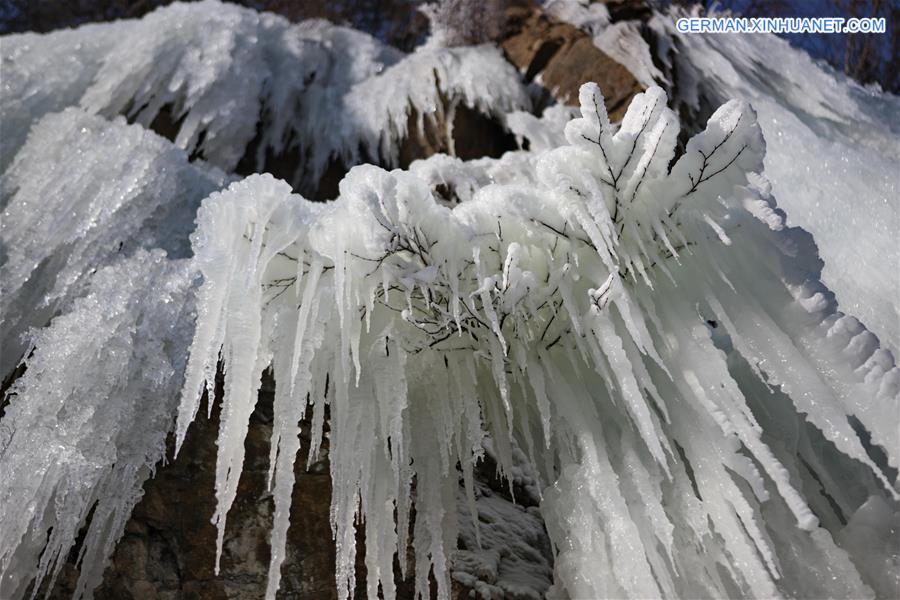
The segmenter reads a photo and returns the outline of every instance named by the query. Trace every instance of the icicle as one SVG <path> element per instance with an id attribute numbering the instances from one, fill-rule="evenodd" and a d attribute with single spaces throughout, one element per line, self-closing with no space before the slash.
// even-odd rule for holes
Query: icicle
<path id="1" fill-rule="evenodd" d="M 191 278 L 185 261 L 168 261 L 162 251 L 141 251 L 97 271 L 87 286 L 87 293 L 36 335 L 34 352 L 26 361 L 27 371 L 13 386 L 0 433 L 0 597 L 23 597 L 32 576 L 35 591 L 47 577 L 49 590 L 81 530 L 85 528 L 76 598 L 89 594 L 100 582 L 108 559 L 133 507 L 140 499 L 144 483 L 165 453 L 165 438 L 171 430 L 175 395 L 181 381 L 183 359 L 191 334 Z"/>

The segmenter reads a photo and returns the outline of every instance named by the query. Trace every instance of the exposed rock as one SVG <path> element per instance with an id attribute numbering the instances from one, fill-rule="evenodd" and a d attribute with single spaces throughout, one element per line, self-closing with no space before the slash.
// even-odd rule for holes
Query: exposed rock
<path id="1" fill-rule="evenodd" d="M 145 495 L 134 511 L 95 597 L 99 600 L 131 598 L 186 599 L 250 599 L 263 598 L 270 555 L 269 534 L 272 525 L 273 501 L 266 489 L 271 418 L 272 391 L 262 391 L 245 441 L 246 457 L 235 502 L 228 516 L 220 573 L 214 574 L 216 530 L 211 521 L 216 502 L 214 490 L 218 409 L 209 420 L 202 413 L 191 426 L 180 455 L 167 465 L 160 466 L 155 476 L 145 484 Z M 280 597 L 301 600 L 327 600 L 337 597 L 334 575 L 335 552 L 329 521 L 331 490 L 326 441 L 321 459 L 307 472 L 304 460 L 298 460 L 286 559 L 283 570 Z M 72 561 L 65 568 L 51 597 L 70 598 L 78 573 Z M 302 456 L 309 448 L 308 429 L 304 429 Z"/>
<path id="2" fill-rule="evenodd" d="M 216 440 L 219 424 L 218 406 L 207 420 L 205 402 L 189 430 L 182 450 L 174 460 L 158 468 L 156 475 L 145 484 L 144 496 L 134 510 L 94 596 L 95 600 L 254 600 L 264 598 L 270 555 L 269 539 L 274 509 L 271 493 L 266 490 L 271 429 L 273 390 L 270 382 L 261 393 L 252 417 L 245 444 L 246 456 L 235 502 L 228 515 L 220 572 L 215 574 L 216 529 L 211 520 L 215 507 Z M 331 487 L 326 436 L 319 459 L 307 471 L 305 458 L 310 445 L 309 423 L 303 423 L 300 454 L 296 465 L 290 524 L 278 598 L 294 600 L 336 600 L 335 549 L 329 519 Z M 63 568 L 49 597 L 53 600 L 71 599 L 78 576 L 76 548 Z M 356 599 L 365 600 L 364 537 L 358 536 Z M 397 600 L 414 600 L 413 578 L 402 582 L 397 566 Z M 469 598 L 468 589 L 454 581 L 454 597 Z M 411 550 L 407 559 L 413 564 Z"/>
<path id="3" fill-rule="evenodd" d="M 636 20 L 645 21 L 649 20 L 653 13 L 650 3 L 645 0 L 599 0 L 607 6 L 612 22 L 632 20 Z"/>
<path id="4" fill-rule="evenodd" d="M 572 25 L 552 18 L 537 7 L 526 5 L 518 5 L 507 9 L 508 23 L 501 45 L 508 59 L 521 70 L 527 82 L 539 77 L 541 85 L 552 93 L 557 100 L 573 106 L 578 104 L 578 90 L 583 83 L 592 81 L 599 84 L 605 97 L 607 110 L 612 120 L 620 120 L 631 98 L 643 89 L 634 76 L 624 67 L 595 46 L 590 36 Z"/>

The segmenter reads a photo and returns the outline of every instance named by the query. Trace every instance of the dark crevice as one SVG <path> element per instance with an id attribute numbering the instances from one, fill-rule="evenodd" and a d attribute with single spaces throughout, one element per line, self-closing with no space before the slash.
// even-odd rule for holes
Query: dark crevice
<path id="1" fill-rule="evenodd" d="M 682 446 L 677 441 L 673 440 L 676 449 L 685 467 L 685 470 L 690 480 L 692 489 L 697 499 L 702 501 L 703 499 L 700 493 L 693 469 L 690 462 L 687 458 L 686 454 Z"/>
<path id="2" fill-rule="evenodd" d="M 847 520 L 839 505 L 831 495 L 827 491 L 819 476 L 816 472 L 802 456 L 798 456 L 801 463 L 819 487 L 818 491 L 825 499 L 843 527 L 847 524 Z"/>
<path id="3" fill-rule="evenodd" d="M 889 481 L 896 481 L 898 477 L 898 469 L 892 467 L 889 463 L 887 454 L 882 447 L 872 442 L 871 434 L 865 427 L 856 417 L 851 415 L 847 417 L 849 423 L 859 437 L 861 444 L 869 457 L 875 465 Z"/>
<path id="4" fill-rule="evenodd" d="M 544 69 L 553 57 L 563 45 L 561 40 L 548 40 L 543 43 L 535 54 L 525 73 L 524 78 L 526 83 L 533 81 L 536 76 Z"/>

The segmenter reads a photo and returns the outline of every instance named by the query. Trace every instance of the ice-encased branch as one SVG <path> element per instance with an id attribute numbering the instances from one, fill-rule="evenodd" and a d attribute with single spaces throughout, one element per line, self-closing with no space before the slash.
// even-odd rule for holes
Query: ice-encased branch
<path id="1" fill-rule="evenodd" d="M 796 295 L 782 264 L 749 261 L 746 257 L 771 255 L 783 262 L 799 261 L 782 252 L 788 232 L 756 217 L 768 200 L 746 186 L 748 174 L 760 169 L 764 145 L 751 109 L 737 102 L 722 107 L 670 172 L 678 121 L 656 88 L 636 98 L 618 133 L 610 133 L 596 85 L 582 89 L 582 116 L 565 129 L 571 145 L 544 152 L 536 161 L 535 186 L 489 185 L 451 211 L 437 203 L 428 185 L 410 173 L 358 166 L 343 180 L 339 199 L 326 206 L 312 205 L 269 177 L 253 177 L 207 200 L 200 215 L 194 252 L 205 279 L 179 424 L 181 436 L 194 414 L 200 386 L 222 360 L 227 374 L 217 482 L 220 536 L 243 460 L 243 438 L 262 370 L 272 365 L 277 385 L 273 442 L 276 520 L 269 596 L 277 589 L 286 532 L 300 419 L 308 401 L 313 409 L 314 448 L 320 440 L 325 404 L 331 409 L 332 524 L 338 544 L 338 582 L 341 598 L 354 590 L 355 522 L 364 516 L 367 535 L 368 590 L 391 596 L 391 556 L 404 553 L 412 480 L 416 479 L 415 551 L 418 590 L 424 593 L 433 567 L 440 598 L 449 593 L 446 561 L 453 547 L 456 465 L 471 479 L 471 454 L 486 433 L 495 439 L 502 470 L 510 471 L 512 440 L 527 451 L 547 489 L 543 512 L 558 547 L 557 583 L 573 595 L 678 596 L 683 589 L 728 591 L 721 571 L 696 566 L 721 561 L 736 588 L 757 596 L 778 595 L 784 576 L 781 532 L 761 529 L 767 505 L 774 503 L 801 528 L 815 532 L 804 570 L 839 569 L 847 572 L 847 593 L 869 594 L 850 563 L 820 531 L 809 504 L 810 480 L 795 469 L 801 459 L 770 447 L 753 386 L 778 386 L 790 414 L 802 413 L 839 451 L 866 465 L 888 495 L 892 487 L 847 422 L 841 398 L 847 384 L 881 402 L 896 402 L 897 367 L 863 381 L 837 352 L 808 353 L 784 313 Z M 735 359 L 749 366 L 746 373 L 733 370 Z"/>

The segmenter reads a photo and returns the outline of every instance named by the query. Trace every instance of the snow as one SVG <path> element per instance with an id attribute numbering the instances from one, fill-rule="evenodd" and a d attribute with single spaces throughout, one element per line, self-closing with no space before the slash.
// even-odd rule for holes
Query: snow
<path id="1" fill-rule="evenodd" d="M 477 482 L 474 488 L 474 505 L 477 515 L 471 512 L 461 489 L 457 493 L 460 549 L 455 553 L 451 570 L 452 578 L 475 591 L 478 597 L 485 599 L 514 597 L 526 600 L 540 600 L 552 582 L 552 552 L 540 512 L 536 506 L 523 507 L 506 499 L 483 483 Z"/>

